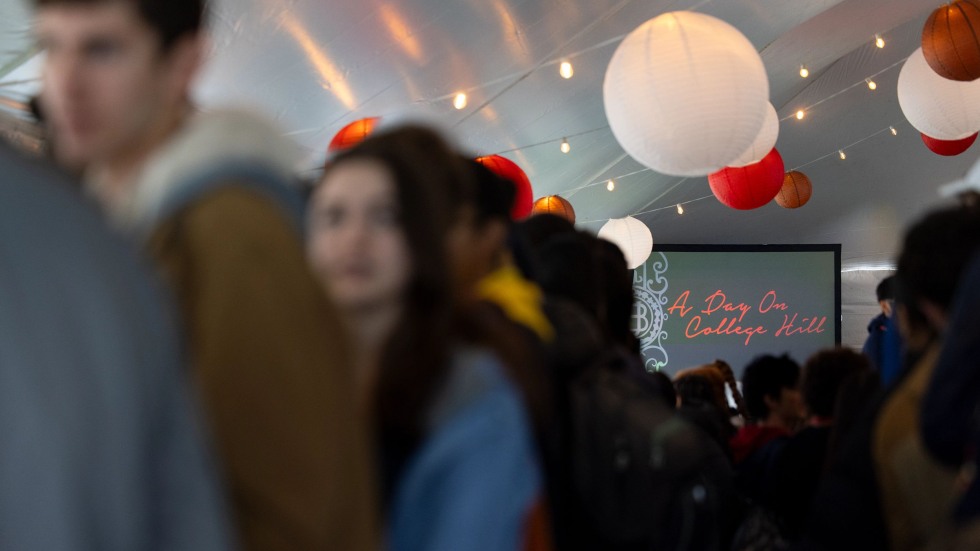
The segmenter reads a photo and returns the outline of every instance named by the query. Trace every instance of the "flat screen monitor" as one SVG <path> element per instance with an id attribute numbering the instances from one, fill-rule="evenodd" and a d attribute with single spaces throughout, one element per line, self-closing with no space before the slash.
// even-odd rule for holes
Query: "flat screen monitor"
<path id="1" fill-rule="evenodd" d="M 800 364 L 816 351 L 840 344 L 841 310 L 840 245 L 749 246 L 657 245 L 647 262 L 634 271 L 635 302 L 633 324 L 648 371 L 660 370 L 672 376 L 682 369 L 710 363 L 717 359 L 726 360 L 739 377 L 745 365 L 758 355 L 786 353 Z"/>

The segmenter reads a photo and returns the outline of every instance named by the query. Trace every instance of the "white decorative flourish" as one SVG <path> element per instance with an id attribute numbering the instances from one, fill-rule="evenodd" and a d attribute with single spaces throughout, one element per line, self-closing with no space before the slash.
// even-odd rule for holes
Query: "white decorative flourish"
<path id="1" fill-rule="evenodd" d="M 646 263 L 634 271 L 634 283 L 635 305 L 632 320 L 633 331 L 640 341 L 644 364 L 648 371 L 658 371 L 668 364 L 668 356 L 663 341 L 669 338 L 663 324 L 667 318 L 665 307 L 668 301 L 666 294 L 669 283 L 665 275 L 669 266 L 666 256 L 661 252 L 654 252 Z"/>

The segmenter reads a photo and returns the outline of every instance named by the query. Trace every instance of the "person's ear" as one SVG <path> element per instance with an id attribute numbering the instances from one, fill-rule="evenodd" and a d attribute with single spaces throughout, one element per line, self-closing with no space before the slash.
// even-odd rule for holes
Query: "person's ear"
<path id="1" fill-rule="evenodd" d="M 946 330 L 948 323 L 947 313 L 943 309 L 933 302 L 926 300 L 919 300 L 918 305 L 920 310 L 930 324 L 939 334 Z"/>
<path id="2" fill-rule="evenodd" d="M 508 226 L 502 221 L 494 219 L 485 223 L 481 231 L 481 238 L 486 251 L 500 251 L 505 245 L 508 233 Z"/>
<path id="3" fill-rule="evenodd" d="M 191 87 L 203 63 L 208 44 L 206 37 L 200 33 L 190 34 L 181 37 L 170 47 L 170 51 L 166 53 L 169 70 L 169 91 L 175 99 L 180 100 L 189 98 Z"/>
<path id="4" fill-rule="evenodd" d="M 763 398 L 765 404 L 770 411 L 777 409 L 779 405 L 779 401 L 768 395 L 764 395 Z"/>

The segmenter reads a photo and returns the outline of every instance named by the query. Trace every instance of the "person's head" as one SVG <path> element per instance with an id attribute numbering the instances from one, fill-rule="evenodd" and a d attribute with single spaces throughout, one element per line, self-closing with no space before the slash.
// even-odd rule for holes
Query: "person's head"
<path id="1" fill-rule="evenodd" d="M 416 255 L 411 254 L 400 193 L 403 186 L 406 191 L 425 191 L 424 187 L 400 184 L 411 179 L 412 173 L 395 175 L 395 168 L 380 158 L 355 154 L 338 159 L 327 168 L 320 183 L 313 192 L 309 205 L 308 228 L 308 255 L 315 273 L 334 302 L 344 310 L 355 312 L 370 310 L 399 308 L 404 301 L 415 267 L 412 256 L 428 256 L 429 250 L 423 249 Z M 428 234 L 426 224 L 409 223 L 413 230 Z M 407 217 L 412 218 L 419 211 L 410 209 Z"/>
<path id="2" fill-rule="evenodd" d="M 605 317 L 600 290 L 600 276 L 595 254 L 597 238 L 577 231 L 569 234 L 560 234 L 547 241 L 537 252 L 538 281 L 546 295 L 572 301 L 590 315 L 594 322 L 601 324 Z M 608 331 L 603 328 L 604 338 Z"/>
<path id="3" fill-rule="evenodd" d="M 793 428 L 803 417 L 804 411 L 800 392 L 798 386 L 800 374 L 800 366 L 786 355 L 780 356 L 765 355 L 756 358 L 746 366 L 742 376 L 742 392 L 748 413 L 755 422 L 759 423 Z"/>
<path id="4" fill-rule="evenodd" d="M 897 265 L 899 315 L 900 327 L 907 336 L 919 341 L 923 335 L 938 334 L 945 330 L 948 312 L 962 274 L 974 252 L 980 249 L 980 209 L 965 207 L 954 207 L 933 212 L 911 227 L 905 237 Z"/>
<path id="5" fill-rule="evenodd" d="M 471 189 L 459 189 L 450 196 L 455 216 L 449 235 L 449 253 L 458 292 L 466 295 L 475 288 L 476 284 L 502 263 L 507 247 L 508 234 L 511 223 L 510 212 L 516 193 L 514 185 L 498 176 L 481 164 L 471 159 L 460 158 L 460 164 L 469 174 Z"/>
<path id="6" fill-rule="evenodd" d="M 682 370 L 675 375 L 674 385 L 681 407 L 700 407 L 707 406 L 714 409 L 728 417 L 730 410 L 725 390 L 726 383 L 722 372 L 713 364 Z"/>
<path id="7" fill-rule="evenodd" d="M 424 414 L 448 367 L 454 308 L 446 236 L 452 217 L 444 191 L 455 184 L 461 173 L 457 156 L 437 133 L 422 127 L 409 126 L 377 134 L 333 159 L 325 168 L 322 179 L 312 195 L 308 215 L 308 252 L 313 269 L 334 301 L 349 313 L 374 308 L 398 308 L 398 318 L 379 356 L 378 374 L 371 397 L 381 436 L 399 457 L 409 452 L 424 433 Z"/>
<path id="8" fill-rule="evenodd" d="M 804 366 L 801 383 L 801 391 L 809 415 L 824 418 L 830 418 L 834 415 L 840 389 L 845 380 L 859 373 L 871 371 L 870 363 L 866 356 L 844 348 L 835 348 L 821 351 L 810 357 Z"/>
<path id="9" fill-rule="evenodd" d="M 563 217 L 547 213 L 536 214 L 518 223 L 526 237 L 528 245 L 535 251 L 539 250 L 546 242 L 557 235 L 566 234 L 572 234 L 576 232 L 574 224 Z"/>
<path id="10" fill-rule="evenodd" d="M 876 294 L 877 300 L 881 308 L 883 314 L 889 318 L 893 315 L 894 302 L 896 297 L 895 292 L 896 281 L 895 276 L 888 276 L 879 283 L 876 288 Z"/>
<path id="11" fill-rule="evenodd" d="M 634 303 L 633 278 L 621 249 L 616 245 L 604 239 L 595 239 L 595 254 L 598 264 L 604 315 L 603 325 L 612 341 L 623 346 L 632 351 L 639 352 L 639 342 L 631 328 Z"/>
<path id="12" fill-rule="evenodd" d="M 422 127 L 406 127 L 374 136 L 352 149 L 340 154 L 328 164 L 310 199 L 308 210 L 308 255 L 314 272 L 336 304 L 344 309 L 355 310 L 402 305 L 410 300 L 423 306 L 435 299 L 446 303 L 449 284 L 448 262 L 444 242 L 449 220 L 446 203 L 432 182 L 455 177 L 456 158 L 439 136 Z"/>
<path id="13" fill-rule="evenodd" d="M 77 166 L 108 161 L 139 149 L 169 132 L 186 108 L 191 83 L 203 57 L 202 32 L 205 11 L 204 0 L 35 0 L 37 39 L 45 54 L 43 70 L 43 108 L 51 131 L 55 136 L 56 156 L 68 165 Z"/>
<path id="14" fill-rule="evenodd" d="M 672 380 L 666 374 L 661 371 L 648 372 L 648 377 L 650 380 L 657 396 L 660 397 L 666 406 L 671 409 L 675 409 L 677 405 L 677 393 Z"/>

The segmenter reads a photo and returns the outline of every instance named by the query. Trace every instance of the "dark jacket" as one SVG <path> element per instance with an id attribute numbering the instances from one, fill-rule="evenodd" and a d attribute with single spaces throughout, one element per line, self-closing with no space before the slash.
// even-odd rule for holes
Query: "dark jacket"
<path id="1" fill-rule="evenodd" d="M 978 431 L 977 414 L 980 409 L 980 254 L 977 254 L 962 278 L 953 308 L 943 347 L 932 382 L 924 398 L 921 416 L 923 442 L 930 453 L 941 462 L 952 467 L 957 467 L 963 462 L 969 449 L 980 450 L 980 431 Z M 980 517 L 980 478 L 975 478 L 956 511 L 957 518 L 961 520 Z"/>
<path id="2" fill-rule="evenodd" d="M 864 344 L 862 351 L 871 361 L 875 368 L 880 368 L 884 354 L 884 337 L 888 327 L 887 323 L 888 319 L 883 312 L 870 321 L 867 328 L 868 336 Z"/>

